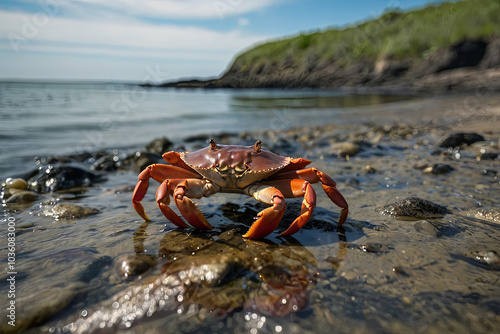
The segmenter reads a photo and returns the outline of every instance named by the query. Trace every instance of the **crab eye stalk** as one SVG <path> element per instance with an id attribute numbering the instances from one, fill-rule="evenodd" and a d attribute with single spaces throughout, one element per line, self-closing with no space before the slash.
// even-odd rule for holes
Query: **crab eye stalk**
<path id="1" fill-rule="evenodd" d="M 260 140 L 257 140 L 254 146 L 254 148 L 256 152 L 260 152 L 261 151 L 262 143 Z"/>
<path id="2" fill-rule="evenodd" d="M 214 139 L 212 138 L 209 139 L 210 148 L 211 150 L 215 150 L 219 148 L 217 146 Z"/>

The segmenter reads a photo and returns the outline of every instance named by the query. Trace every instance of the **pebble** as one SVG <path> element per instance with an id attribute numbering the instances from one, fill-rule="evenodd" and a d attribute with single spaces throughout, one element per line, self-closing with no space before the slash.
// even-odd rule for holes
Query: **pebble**
<path id="1" fill-rule="evenodd" d="M 375 253 L 385 252 L 389 251 L 389 247 L 381 243 L 367 242 L 359 247 L 362 251 L 366 252 Z"/>
<path id="2" fill-rule="evenodd" d="M 25 190 L 28 188 L 28 184 L 24 179 L 18 178 L 7 178 L 5 182 L 2 183 L 2 187 L 6 189 L 10 189 L 11 188 L 16 189 Z"/>
<path id="3" fill-rule="evenodd" d="M 358 144 L 351 142 L 344 142 L 342 143 L 336 143 L 332 145 L 331 149 L 331 153 L 335 154 L 341 157 L 350 157 L 354 156 L 359 153 L 360 148 Z"/>
<path id="4" fill-rule="evenodd" d="M 38 194 L 34 192 L 30 191 L 20 190 L 22 191 L 17 191 L 11 194 L 11 196 L 6 199 L 4 202 L 8 204 L 13 203 L 21 203 L 32 202 L 38 199 Z"/>
<path id="5" fill-rule="evenodd" d="M 446 174 L 456 169 L 447 164 L 438 163 L 431 166 L 426 167 L 421 171 L 424 173 L 431 174 L 435 175 Z"/>
<path id="6" fill-rule="evenodd" d="M 369 174 L 373 174 L 377 172 L 377 168 L 376 170 L 373 166 L 370 165 L 366 165 L 368 166 L 365 166 L 364 171 Z"/>

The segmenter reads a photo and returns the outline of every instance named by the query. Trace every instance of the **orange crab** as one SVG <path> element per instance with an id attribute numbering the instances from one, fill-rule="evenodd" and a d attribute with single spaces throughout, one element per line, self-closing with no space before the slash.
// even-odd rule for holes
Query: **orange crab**
<path id="1" fill-rule="evenodd" d="M 149 220 L 140 201 L 145 197 L 151 177 L 161 183 L 156 193 L 156 201 L 165 217 L 174 224 L 183 228 L 189 226 L 169 206 L 171 194 L 181 214 L 190 225 L 202 229 L 212 229 L 211 225 L 191 199 L 207 197 L 219 192 L 232 193 L 242 193 L 253 197 L 257 200 L 273 206 L 260 211 L 257 219 L 243 237 L 253 239 L 263 238 L 270 234 L 279 224 L 285 209 L 285 198 L 304 197 L 301 213 L 281 235 L 286 236 L 295 233 L 307 223 L 316 204 L 316 195 L 311 183 L 321 182 L 324 190 L 330 199 L 341 208 L 338 227 L 344 223 L 348 214 L 348 205 L 341 193 L 337 190 L 335 180 L 315 168 L 303 168 L 312 162 L 302 158 L 284 157 L 263 149 L 261 141 L 257 141 L 254 146 L 218 145 L 210 138 L 209 147 L 193 152 L 164 152 L 163 157 L 170 165 L 152 164 L 141 172 L 133 194 L 133 205 L 138 214 L 145 220 Z"/>

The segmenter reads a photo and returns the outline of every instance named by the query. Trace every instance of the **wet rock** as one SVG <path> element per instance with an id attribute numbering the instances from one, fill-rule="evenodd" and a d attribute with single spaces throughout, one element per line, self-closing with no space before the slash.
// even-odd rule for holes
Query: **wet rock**
<path id="1" fill-rule="evenodd" d="M 465 257 L 473 264 L 483 266 L 489 269 L 500 270 L 500 257 L 496 251 L 492 250 L 480 250 L 478 251 L 471 251 L 464 254 Z"/>
<path id="2" fill-rule="evenodd" d="M 377 172 L 377 169 L 372 166 L 368 165 L 366 167 L 365 165 L 364 171 L 369 174 L 373 174 Z"/>
<path id="3" fill-rule="evenodd" d="M 124 254 L 117 257 L 114 262 L 113 267 L 115 271 L 121 279 L 126 280 L 132 280 L 136 278 L 144 273 L 149 269 L 153 267 L 157 263 L 156 257 L 150 254 L 144 254 L 142 253 L 138 254 L 134 253 L 132 254 Z"/>
<path id="4" fill-rule="evenodd" d="M 472 210 L 465 212 L 466 215 L 472 217 L 498 223 L 500 223 L 500 209 L 498 208 L 485 208 L 481 209 Z"/>
<path id="5" fill-rule="evenodd" d="M 107 155 L 101 157 L 95 161 L 91 168 L 92 170 L 101 171 L 114 171 L 121 167 L 121 163 L 120 159 L 117 155 L 113 154 L 105 154 Z"/>
<path id="6" fill-rule="evenodd" d="M 69 219 L 80 218 L 99 213 L 100 211 L 96 209 L 79 206 L 74 204 L 66 203 L 59 203 L 42 211 L 45 216 L 50 216 L 56 219 Z"/>
<path id="7" fill-rule="evenodd" d="M 164 137 L 160 138 L 154 139 L 154 140 L 147 144 L 145 148 L 147 152 L 149 152 L 160 156 L 164 153 L 173 149 L 173 142 L 171 142 L 168 138 Z"/>
<path id="8" fill-rule="evenodd" d="M 494 177 L 499 173 L 495 170 L 489 169 L 485 169 L 482 171 L 482 175 L 486 176 L 490 176 Z"/>
<path id="9" fill-rule="evenodd" d="M 360 149 L 360 147 L 357 143 L 351 142 L 345 142 L 341 143 L 336 143 L 332 145 L 331 149 L 331 153 L 336 154 L 336 155 L 341 157 L 354 156 L 359 153 Z"/>
<path id="10" fill-rule="evenodd" d="M 441 218 L 446 214 L 451 212 L 445 207 L 434 203 L 433 202 L 415 197 L 409 197 L 402 200 L 396 202 L 385 206 L 381 209 L 381 213 L 385 215 L 390 215 L 398 218 L 421 219 Z"/>
<path id="11" fill-rule="evenodd" d="M 499 154 L 495 152 L 488 152 L 486 153 L 480 154 L 477 158 L 478 161 L 489 160 L 496 160 L 498 158 Z"/>
<path id="12" fill-rule="evenodd" d="M 161 156 L 153 153 L 147 152 L 140 152 L 138 151 L 125 158 L 122 162 L 122 167 L 126 169 L 134 171 L 134 172 L 139 173 L 143 170 L 148 166 L 152 164 L 157 163 L 162 160 Z"/>
<path id="13" fill-rule="evenodd" d="M 436 175 L 446 174 L 456 169 L 447 164 L 438 163 L 431 166 L 426 167 L 421 171 L 424 173 Z"/>
<path id="14" fill-rule="evenodd" d="M 453 148 L 455 147 L 459 147 L 463 145 L 470 145 L 476 142 L 480 141 L 484 141 L 484 137 L 476 133 L 471 133 L 457 132 L 459 133 L 455 133 L 451 134 L 443 140 L 442 141 L 438 146 L 447 148 L 449 147 Z"/>
<path id="15" fill-rule="evenodd" d="M 14 189 L 25 190 L 28 188 L 28 184 L 24 179 L 18 178 L 8 178 L 2 183 L 2 187 L 6 189 Z"/>
<path id="16" fill-rule="evenodd" d="M 10 194 L 10 195 L 5 201 L 6 204 L 15 203 L 23 203 L 32 202 L 38 199 L 39 195 L 37 193 L 30 191 L 26 191 L 20 190 Z"/>
<path id="17" fill-rule="evenodd" d="M 427 221 L 418 221 L 413 225 L 416 231 L 420 233 L 435 237 L 437 237 L 439 231 L 429 222 Z"/>
<path id="18" fill-rule="evenodd" d="M 78 167 L 66 166 L 60 166 L 48 165 L 32 172 L 27 182 L 28 182 L 29 188 L 39 193 L 45 193 L 64 190 L 79 187 L 86 187 L 91 186 L 96 183 L 102 182 L 106 179 L 103 176 L 90 172 Z"/>
<path id="19" fill-rule="evenodd" d="M 374 253 L 386 252 L 389 251 L 389 247 L 386 245 L 379 243 L 372 242 L 368 242 L 364 244 L 359 246 L 360 249 L 365 252 Z"/>

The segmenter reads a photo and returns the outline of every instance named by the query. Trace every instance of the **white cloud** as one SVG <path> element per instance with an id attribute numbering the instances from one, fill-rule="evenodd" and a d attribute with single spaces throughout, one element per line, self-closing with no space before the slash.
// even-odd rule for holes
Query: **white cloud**
<path id="1" fill-rule="evenodd" d="M 96 21 L 51 17 L 41 26 L 33 17 L 24 13 L 17 13 L 0 11 L 0 35 L 10 37 L 10 44 L 18 42 L 20 52 L 25 48 L 29 48 L 31 43 L 43 44 L 48 45 L 52 43 L 64 43 L 65 48 L 70 45 L 76 48 L 93 48 L 97 52 L 117 52 L 112 48 L 132 48 L 136 53 L 145 52 L 178 52 L 183 51 L 200 52 L 207 51 L 220 53 L 235 52 L 267 37 L 263 35 L 248 34 L 238 30 L 224 32 L 211 30 L 205 28 L 192 26 L 159 25 L 135 22 L 112 22 Z"/>
<path id="2" fill-rule="evenodd" d="M 248 19 L 244 18 L 239 18 L 238 21 L 238 25 L 241 26 L 245 26 L 249 25 L 250 21 Z"/>
<path id="3" fill-rule="evenodd" d="M 110 78 L 128 76 L 134 80 L 141 80 L 136 75 L 112 72 L 115 63 L 120 63 L 122 69 L 128 64 L 132 67 L 140 63 L 139 68 L 144 68 L 144 64 L 158 64 L 176 70 L 168 72 L 175 78 L 195 76 L 218 75 L 237 53 L 253 44 L 266 39 L 270 36 L 246 33 L 240 30 L 224 31 L 217 31 L 195 26 L 162 25 L 132 20 L 97 20 L 64 18 L 57 16 L 45 17 L 19 12 L 0 11 L 0 35 L 9 37 L 0 42 L 0 63 L 9 64 L 9 71 L 0 73 L 1 77 L 24 77 L 29 68 L 34 73 L 46 73 L 45 77 L 52 77 L 59 62 L 54 59 L 78 59 L 77 66 L 68 66 L 69 60 L 63 68 L 61 61 L 60 72 L 68 77 L 75 76 L 81 77 L 84 73 L 86 78 L 90 76 L 99 77 L 106 75 Z M 109 71 L 103 71 L 105 62 L 109 64 Z M 40 67 L 35 71 L 33 67 Z"/>
<path id="4" fill-rule="evenodd" d="M 285 0 L 144 0 L 140 1 L 134 0 L 109 0 L 105 1 L 99 0 L 24 0 L 24 2 L 54 4 L 59 7 L 63 7 L 81 15 L 88 16 L 91 14 L 107 12 L 114 15 L 142 16 L 169 19 L 223 19 L 227 17 L 237 16 L 259 10 L 276 4 Z"/>

